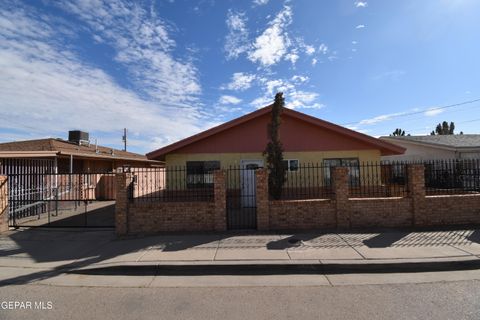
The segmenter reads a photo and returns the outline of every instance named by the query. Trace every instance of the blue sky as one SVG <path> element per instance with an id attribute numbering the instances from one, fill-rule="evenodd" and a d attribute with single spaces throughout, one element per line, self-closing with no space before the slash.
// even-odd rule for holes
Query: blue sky
<path id="1" fill-rule="evenodd" d="M 411 134 L 428 134 L 441 120 L 454 121 L 458 132 L 479 133 L 480 101 L 446 108 L 442 107 L 480 98 L 480 0 L 421 0 L 383 1 L 337 0 L 326 1 L 306 0 L 191 1 L 185 0 L 155 1 L 89 0 L 67 1 L 4 1 L 0 5 L 0 141 L 20 140 L 47 137 L 66 138 L 68 129 L 84 129 L 102 145 L 121 147 L 122 129 L 129 129 L 129 150 L 144 153 L 257 109 L 270 103 L 277 91 L 284 91 L 287 107 L 375 136 L 387 135 L 399 126 Z"/>

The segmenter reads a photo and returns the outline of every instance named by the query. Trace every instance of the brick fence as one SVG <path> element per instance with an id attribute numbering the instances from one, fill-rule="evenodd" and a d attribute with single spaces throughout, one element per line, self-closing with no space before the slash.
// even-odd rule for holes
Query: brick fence
<path id="1" fill-rule="evenodd" d="M 372 198 L 353 198 L 349 196 L 348 169 L 341 167 L 335 168 L 332 174 L 334 197 L 330 199 L 288 200 L 269 200 L 267 171 L 263 169 L 256 170 L 257 230 L 283 230 L 337 228 L 342 229 L 376 227 L 412 227 L 475 224 L 480 224 L 480 194 L 456 195 L 426 196 L 424 176 L 424 165 L 408 165 L 408 194 L 404 197 Z M 159 201 L 141 202 L 130 201 L 128 197 L 129 187 L 132 180 L 131 173 L 118 173 L 116 177 L 117 188 L 116 223 L 116 230 L 119 235 L 129 234 L 180 231 L 226 231 L 226 190 L 225 171 L 219 170 L 214 173 L 214 197 L 212 201 L 194 202 L 163 202 Z"/>

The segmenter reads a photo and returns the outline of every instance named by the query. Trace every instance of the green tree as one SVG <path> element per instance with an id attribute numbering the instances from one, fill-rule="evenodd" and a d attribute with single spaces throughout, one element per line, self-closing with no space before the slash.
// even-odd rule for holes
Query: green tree
<path id="1" fill-rule="evenodd" d="M 443 121 L 443 122 L 438 124 L 436 127 L 435 131 L 433 131 L 429 134 L 432 135 L 453 135 L 454 133 L 455 127 L 454 122 L 450 122 L 450 124 L 449 125 L 447 121 Z"/>
<path id="2" fill-rule="evenodd" d="M 284 103 L 283 93 L 280 92 L 276 94 L 274 103 L 271 112 L 271 120 L 268 126 L 267 131 L 269 141 L 264 152 L 266 156 L 267 168 L 269 171 L 268 182 L 270 195 L 275 199 L 280 199 L 283 185 L 286 179 L 285 175 L 286 171 L 283 161 L 283 146 L 280 140 L 279 134 L 279 130 L 281 122 L 281 115 L 284 107 Z"/>
<path id="3" fill-rule="evenodd" d="M 391 134 L 389 135 L 391 136 L 405 136 L 405 131 L 399 128 L 398 128 Z"/>

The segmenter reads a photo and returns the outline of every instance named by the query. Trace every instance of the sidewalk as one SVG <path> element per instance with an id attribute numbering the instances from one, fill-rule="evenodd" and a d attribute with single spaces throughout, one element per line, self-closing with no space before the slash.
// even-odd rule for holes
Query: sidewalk
<path id="1" fill-rule="evenodd" d="M 15 231 L 0 236 L 0 286 L 11 283 L 25 283 L 40 281 L 67 273 L 96 275 L 208 275 L 302 274 L 381 273 L 455 270 L 480 270 L 480 230 L 420 231 L 405 231 L 326 233 L 270 234 L 253 233 L 247 234 L 232 233 L 216 234 L 175 234 L 123 239 L 117 239 L 112 231 L 76 231 L 31 229 Z"/>

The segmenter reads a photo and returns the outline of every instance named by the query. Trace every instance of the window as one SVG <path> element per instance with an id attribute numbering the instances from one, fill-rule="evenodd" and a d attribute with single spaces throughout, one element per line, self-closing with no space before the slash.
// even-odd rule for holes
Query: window
<path id="1" fill-rule="evenodd" d="M 349 169 L 349 184 L 352 186 L 358 186 L 360 183 L 360 177 L 359 162 L 358 158 L 336 158 L 334 159 L 325 159 L 323 160 L 325 168 L 325 181 L 326 185 L 331 185 L 332 173 L 332 168 L 337 166 L 348 167 Z"/>
<path id="2" fill-rule="evenodd" d="M 282 161 L 286 169 L 286 171 L 298 171 L 299 165 L 299 160 L 291 159 L 286 159 Z"/>
<path id="3" fill-rule="evenodd" d="M 213 187 L 213 171 L 220 169 L 220 161 L 187 161 L 187 188 L 207 187 L 209 186 Z"/>

